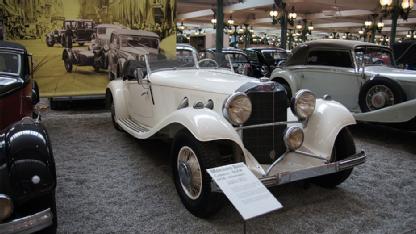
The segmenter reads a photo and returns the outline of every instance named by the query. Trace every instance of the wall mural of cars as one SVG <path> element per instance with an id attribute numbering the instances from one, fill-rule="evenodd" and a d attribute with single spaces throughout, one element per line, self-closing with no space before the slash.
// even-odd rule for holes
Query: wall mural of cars
<path id="1" fill-rule="evenodd" d="M 357 41 L 323 39 L 307 42 L 293 50 L 284 67 L 275 69 L 270 78 L 284 86 L 289 96 L 294 95 L 296 91 L 306 88 L 311 90 L 321 97 L 327 94 L 347 107 L 354 115 L 357 120 L 362 121 L 405 125 L 409 130 L 416 129 L 416 72 L 414 71 L 396 68 L 394 58 L 390 48 L 374 44 Z"/>
<path id="2" fill-rule="evenodd" d="M 235 73 L 233 67 L 225 68 L 211 66 L 224 63 L 213 60 L 208 67 L 200 66 L 207 63 L 208 58 L 198 61 L 195 50 L 185 46 L 178 46 L 179 59 L 159 59 L 145 50 L 137 51 L 136 56 L 126 61 L 120 78 L 110 82 L 106 92 L 107 102 L 110 109 L 113 125 L 117 130 L 126 132 L 139 139 L 147 139 L 157 136 L 173 140 L 171 162 L 176 190 L 183 204 L 193 215 L 200 217 L 208 217 L 218 211 L 224 201 L 205 169 L 242 161 L 266 186 L 273 186 L 313 177 L 313 182 L 326 187 L 334 187 L 346 180 L 355 166 L 364 163 L 366 157 L 364 152 L 356 152 L 353 139 L 347 127 L 356 123 L 352 115 L 341 103 L 329 100 L 316 99 L 314 93 L 305 89 L 300 90 L 295 94 L 292 104 L 288 109 L 285 88 L 277 83 L 263 79 L 259 80 Z M 193 53 L 193 56 L 184 55 L 185 51 Z M 225 55 L 219 58 L 231 59 Z"/>
<path id="3" fill-rule="evenodd" d="M 55 164 L 50 141 L 47 131 L 39 121 L 40 117 L 34 111 L 33 107 L 39 100 L 39 91 L 36 84 L 32 79 L 33 72 L 32 67 L 32 59 L 24 47 L 18 44 L 0 41 L 0 233 L 30 233 L 42 230 L 47 233 L 55 233 L 57 226 L 57 217 L 55 197 L 56 177 Z"/>

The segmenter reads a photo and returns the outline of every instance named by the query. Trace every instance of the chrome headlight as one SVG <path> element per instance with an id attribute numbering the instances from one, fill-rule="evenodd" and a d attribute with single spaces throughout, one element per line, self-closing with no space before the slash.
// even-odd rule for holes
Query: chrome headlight
<path id="1" fill-rule="evenodd" d="M 13 211 L 13 204 L 10 198 L 7 196 L 3 194 L 0 194 L 0 222 L 10 217 Z"/>
<path id="2" fill-rule="evenodd" d="M 246 94 L 239 92 L 232 94 L 226 101 L 223 108 L 223 114 L 226 119 L 231 123 L 234 125 L 240 125 L 246 122 L 249 118 L 251 114 L 252 110 L 252 104 L 250 100 L 247 96 Z"/>
<path id="3" fill-rule="evenodd" d="M 300 148 L 303 143 L 304 138 L 304 134 L 302 128 L 293 126 L 288 128 L 287 129 L 284 135 L 284 140 L 286 147 L 289 151 L 294 151 L 299 148 Z"/>
<path id="4" fill-rule="evenodd" d="M 313 113 L 315 109 L 316 99 L 315 94 L 309 90 L 305 89 L 303 89 L 298 91 L 294 97 L 291 102 L 291 109 L 292 111 L 299 119 L 304 120 L 309 118 Z"/>

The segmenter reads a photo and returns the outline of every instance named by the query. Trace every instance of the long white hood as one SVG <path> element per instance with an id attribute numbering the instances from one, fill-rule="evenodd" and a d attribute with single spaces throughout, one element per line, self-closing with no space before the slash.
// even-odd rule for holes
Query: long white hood
<path id="1" fill-rule="evenodd" d="M 153 85 L 167 86 L 193 90 L 223 94 L 230 94 L 234 92 L 243 85 L 248 82 L 259 82 L 258 80 L 234 73 L 230 71 L 219 69 L 183 69 L 179 70 L 172 70 L 155 72 L 151 74 L 150 80 Z"/>

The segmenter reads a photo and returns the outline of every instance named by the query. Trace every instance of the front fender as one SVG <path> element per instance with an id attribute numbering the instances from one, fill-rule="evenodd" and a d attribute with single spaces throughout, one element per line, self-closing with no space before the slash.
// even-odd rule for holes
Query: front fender
<path id="1" fill-rule="evenodd" d="M 107 87 L 106 94 L 106 103 L 109 108 L 112 101 L 113 103 L 114 101 L 115 113 L 115 118 L 116 120 L 128 118 L 127 107 L 124 97 L 123 92 L 123 81 L 121 80 L 114 80 L 109 83 Z"/>
<path id="2" fill-rule="evenodd" d="M 355 124 L 357 123 L 351 113 L 341 104 L 335 101 L 328 101 L 321 99 L 317 99 L 316 104 L 315 112 L 308 121 L 305 129 L 304 130 L 305 137 L 303 146 L 315 154 L 328 159 L 329 160 L 331 155 L 333 146 L 337 136 L 340 131 L 347 126 Z"/>
<path id="3" fill-rule="evenodd" d="M 239 135 L 232 125 L 226 120 L 216 112 L 206 108 L 204 109 L 196 109 L 189 107 L 175 111 L 165 118 L 153 129 L 149 133 L 150 136 L 163 129 L 175 126 L 180 125 L 184 127 L 191 132 L 196 139 L 200 141 L 205 142 L 215 140 L 230 140 L 236 143 L 243 151 L 244 146 Z"/>
<path id="4" fill-rule="evenodd" d="M 11 189 L 15 198 L 22 199 L 26 199 L 32 196 L 36 196 L 52 190 L 56 185 L 56 174 L 55 163 L 49 138 L 46 129 L 40 124 L 27 116 L 20 121 L 12 125 L 6 132 L 4 139 L 4 149 L 7 166 L 9 172 Z"/>
<path id="5" fill-rule="evenodd" d="M 270 80 L 274 81 L 279 82 L 279 80 L 284 80 L 290 87 L 292 95 L 294 95 L 299 89 L 296 81 L 292 74 L 289 71 L 281 69 L 282 68 L 277 68 L 275 69 L 274 69 L 270 77 Z"/>

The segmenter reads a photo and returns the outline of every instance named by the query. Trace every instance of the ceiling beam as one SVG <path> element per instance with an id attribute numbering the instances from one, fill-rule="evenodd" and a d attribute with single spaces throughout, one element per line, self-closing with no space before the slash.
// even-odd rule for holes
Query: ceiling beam
<path id="1" fill-rule="evenodd" d="M 274 0 L 245 0 L 244 2 L 236 3 L 226 7 L 224 7 L 224 13 L 229 14 L 230 14 L 236 11 L 240 11 L 242 10 L 254 8 L 258 7 L 271 6 L 274 4 Z"/>
<path id="2" fill-rule="evenodd" d="M 201 10 L 187 13 L 179 14 L 177 17 L 177 18 L 182 20 L 185 19 L 197 18 L 206 16 L 210 16 L 214 15 L 214 14 L 213 10 L 209 9 L 205 10 Z"/>

